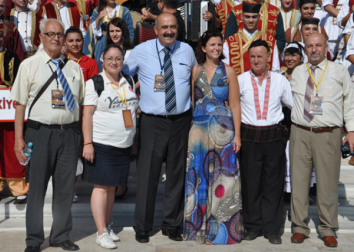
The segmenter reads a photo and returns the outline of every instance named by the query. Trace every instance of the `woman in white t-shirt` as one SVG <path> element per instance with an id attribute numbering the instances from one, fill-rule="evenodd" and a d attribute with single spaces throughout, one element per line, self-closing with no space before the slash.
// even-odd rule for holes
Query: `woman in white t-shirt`
<path id="1" fill-rule="evenodd" d="M 130 161 L 130 155 L 134 148 L 134 139 L 136 131 L 136 117 L 135 113 L 138 101 L 134 91 L 134 83 L 130 85 L 120 72 L 123 66 L 124 57 L 122 49 L 118 45 L 110 44 L 103 52 L 103 72 L 99 74 L 102 76 L 104 89 L 99 96 L 92 79 L 86 82 L 86 88 L 84 101 L 83 118 L 83 128 L 84 144 L 83 155 L 85 159 L 84 171 L 82 177 L 84 181 L 95 184 L 91 198 L 91 208 L 98 231 L 96 241 L 101 246 L 105 248 L 116 248 L 115 242 L 120 240 L 110 227 L 109 222 L 115 198 L 115 187 L 122 185 L 126 185 L 129 171 Z"/>

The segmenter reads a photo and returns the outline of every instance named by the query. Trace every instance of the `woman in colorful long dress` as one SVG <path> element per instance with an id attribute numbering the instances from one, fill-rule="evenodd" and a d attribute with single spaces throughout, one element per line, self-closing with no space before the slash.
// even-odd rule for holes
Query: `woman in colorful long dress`
<path id="1" fill-rule="evenodd" d="M 225 244 L 233 244 L 241 242 L 243 235 L 242 203 L 240 190 L 241 186 L 237 154 L 241 146 L 240 133 L 241 111 L 239 97 L 239 88 L 236 74 L 232 67 L 225 64 L 221 61 L 224 57 L 222 53 L 222 34 L 218 31 L 206 31 L 199 40 L 197 50 L 197 58 L 200 63 L 192 69 L 192 99 L 194 111 L 193 117 L 194 121 L 189 134 L 185 196 L 184 233 L 184 240 L 194 240 L 201 243 L 220 245 Z"/>
<path id="2" fill-rule="evenodd" d="M 95 8 L 93 12 L 88 30 L 85 37 L 83 53 L 88 56 L 95 59 L 98 63 L 99 71 L 100 73 L 102 70 L 102 65 L 100 61 L 100 57 L 106 45 L 107 26 L 111 19 L 115 17 L 119 17 L 123 19 L 126 23 L 129 30 L 129 34 L 131 41 L 133 41 L 134 31 L 132 19 L 130 12 L 127 8 L 115 3 L 115 0 L 99 0 L 99 4 L 97 8 Z"/>

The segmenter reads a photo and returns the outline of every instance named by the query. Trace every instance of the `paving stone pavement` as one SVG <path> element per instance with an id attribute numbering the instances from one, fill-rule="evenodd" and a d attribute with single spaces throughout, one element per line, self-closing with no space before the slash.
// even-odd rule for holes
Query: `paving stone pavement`
<path id="1" fill-rule="evenodd" d="M 161 252 L 190 252 L 229 252 L 238 251 L 242 252 L 267 251 L 337 251 L 354 252 L 354 200 L 350 190 L 346 190 L 347 196 L 339 200 L 339 221 L 340 229 L 337 234 L 339 244 L 338 248 L 327 248 L 319 237 L 316 228 L 318 224 L 316 204 L 316 200 L 314 196 L 315 205 L 309 208 L 311 233 L 309 238 L 305 240 L 303 244 L 294 244 L 290 243 L 291 231 L 291 223 L 287 220 L 286 215 L 290 204 L 285 204 L 283 216 L 284 222 L 282 240 L 282 245 L 272 245 L 262 236 L 253 241 L 243 241 L 239 244 L 219 246 L 203 245 L 192 242 L 175 242 L 162 235 L 159 226 L 162 221 L 162 205 L 165 179 L 162 175 L 157 194 L 154 230 L 149 243 L 141 244 L 135 240 L 135 233 L 132 227 L 134 223 L 135 193 L 136 187 L 136 173 L 135 164 L 132 162 L 128 182 L 128 193 L 124 199 L 115 203 L 112 215 L 113 229 L 120 236 L 121 241 L 117 243 L 118 248 L 116 251 L 148 252 L 152 251 Z M 78 244 L 83 252 L 109 251 L 96 245 L 96 230 L 90 207 L 90 196 L 93 186 L 79 180 L 76 186 L 76 191 L 80 199 L 79 203 L 75 203 L 72 208 L 73 222 L 73 230 L 70 235 L 71 240 Z M 0 252 L 23 252 L 25 248 L 25 206 L 13 206 L 14 197 L 7 195 L 5 191 L 0 202 Z M 44 208 L 44 228 L 46 240 L 41 247 L 42 251 L 49 252 L 59 252 L 63 249 L 49 247 L 48 238 L 52 222 L 51 213 L 51 203 L 52 197 L 49 187 Z M 342 175 L 347 179 L 352 177 L 353 171 L 350 167 L 342 170 Z M 344 182 L 342 188 L 347 189 L 351 184 Z M 343 164 L 348 164 L 344 159 Z"/>

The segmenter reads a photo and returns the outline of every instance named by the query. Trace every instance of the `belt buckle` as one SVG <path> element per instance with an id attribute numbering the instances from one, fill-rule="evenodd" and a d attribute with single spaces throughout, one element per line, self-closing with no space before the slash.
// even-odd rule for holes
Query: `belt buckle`
<path id="1" fill-rule="evenodd" d="M 166 115 L 166 119 L 168 119 L 170 115 Z"/>
<path id="2" fill-rule="evenodd" d="M 310 132 L 314 132 L 313 131 L 312 129 L 314 128 L 310 127 Z"/>
<path id="3" fill-rule="evenodd" d="M 64 127 L 64 125 L 60 125 L 61 130 L 62 130 L 66 129 Z"/>

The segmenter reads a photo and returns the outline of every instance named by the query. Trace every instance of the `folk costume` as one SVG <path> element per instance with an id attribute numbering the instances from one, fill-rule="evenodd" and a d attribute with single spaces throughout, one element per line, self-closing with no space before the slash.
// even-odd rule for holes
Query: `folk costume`
<path id="1" fill-rule="evenodd" d="M 290 11 L 286 12 L 284 10 L 281 6 L 279 9 L 282 16 L 283 20 L 284 31 L 287 31 L 287 29 L 295 26 L 298 25 L 301 19 L 301 14 L 299 11 L 299 10 L 292 8 Z"/>
<path id="2" fill-rule="evenodd" d="M 3 191 L 5 184 L 5 180 L 7 183 L 13 196 L 20 196 L 26 194 L 28 190 L 28 184 L 26 181 L 26 173 L 25 166 L 20 165 L 14 151 L 15 134 L 14 129 L 14 122 L 4 122 L 0 124 L 0 192 Z M 16 53 L 7 50 L 0 45 L 0 89 L 6 89 L 12 86 L 16 77 L 19 66 L 21 62 Z M 0 33 L 4 32 L 3 24 L 1 22 L 0 27 Z M 8 106 L 5 102 L 0 106 Z"/>
<path id="3" fill-rule="evenodd" d="M 7 20 L 1 20 L 0 18 L 0 23 L 3 24 L 3 27 L 5 35 L 4 39 L 3 48 L 16 53 L 21 62 L 25 59 L 25 56 L 21 41 L 21 37 L 14 23 Z"/>
<path id="4" fill-rule="evenodd" d="M 277 42 L 273 36 L 268 33 L 260 32 L 262 31 L 257 30 L 252 34 L 248 32 L 245 28 L 244 28 L 233 35 L 228 37 L 225 42 L 223 48 L 223 53 L 226 58 L 222 61 L 227 64 L 228 64 L 234 68 L 237 74 L 241 74 L 250 70 L 251 66 L 248 51 L 249 47 L 253 41 L 260 39 L 267 41 L 268 44 L 271 50 L 272 56 L 270 60 L 267 65 L 268 69 L 274 71 L 280 69 Z M 259 9 L 261 8 L 261 4 L 250 4 L 244 1 L 243 6 L 243 11 L 250 13 L 259 13 Z"/>
<path id="5" fill-rule="evenodd" d="M 63 21 L 65 27 L 65 31 L 72 26 L 79 27 L 82 33 L 85 38 L 86 29 L 85 31 L 82 15 L 79 10 L 75 4 L 71 2 L 65 3 L 63 7 L 59 8 L 59 4 L 54 1 L 52 2 L 46 3 L 42 8 L 39 14 L 42 18 L 52 18 Z"/>
<path id="6" fill-rule="evenodd" d="M 119 17 L 123 19 L 126 23 L 128 27 L 131 41 L 133 41 L 134 31 L 132 19 L 131 15 L 128 8 L 121 6 L 117 4 L 114 10 L 103 18 L 100 22 L 100 24 L 97 28 L 95 21 L 99 15 L 98 11 L 98 7 L 94 9 L 92 16 L 90 24 L 85 38 L 84 43 L 83 53 L 89 57 L 93 58 L 97 61 L 100 73 L 102 70 L 102 65 L 100 61 L 100 57 L 106 45 L 107 26 L 110 20 L 115 17 Z"/>
<path id="7" fill-rule="evenodd" d="M 291 89 L 289 81 L 285 77 L 278 73 L 268 71 L 268 75 L 260 84 L 252 69 L 238 76 L 238 80 L 240 88 L 241 118 L 242 118 L 241 131 L 241 138 L 240 165 L 242 198 L 245 234 L 254 232 L 258 234 L 271 235 L 279 235 L 280 230 L 283 219 L 283 206 L 284 178 L 286 163 L 286 158 L 285 151 L 286 143 L 283 139 L 285 136 L 285 127 L 279 124 L 284 119 L 284 115 L 282 111 L 282 103 L 291 109 L 293 102 Z"/>
<path id="8" fill-rule="evenodd" d="M 47 2 L 47 0 L 30 0 L 29 2 L 28 0 L 27 6 L 30 11 L 35 11 L 33 12 L 38 13 L 41 9 Z M 5 2 L 5 11 L 4 15 L 7 17 L 9 17 L 11 13 L 11 11 L 14 7 L 14 4 L 12 0 L 8 0 L 6 1 Z"/>
<path id="9" fill-rule="evenodd" d="M 354 64 L 353 64 L 347 59 L 349 56 L 354 54 L 354 28 L 353 30 L 354 24 L 354 16 L 352 13 L 350 17 L 348 20 L 345 28 L 343 31 L 343 35 L 347 34 L 351 35 L 350 36 L 345 49 L 344 49 L 342 54 L 340 55 L 341 56 L 336 58 L 335 62 L 343 65 L 348 69 L 350 76 L 352 82 L 354 83 Z"/>
<path id="10" fill-rule="evenodd" d="M 265 33 L 268 32 L 277 40 L 279 51 L 282 52 L 285 46 L 285 35 L 283 25 L 283 19 L 281 14 L 278 8 L 266 2 L 262 2 L 260 12 L 261 17 L 257 25 L 258 30 Z M 241 15 L 242 13 L 242 7 L 245 2 L 251 4 L 255 4 L 251 2 L 246 1 L 234 7 L 232 11 L 229 16 L 226 27 L 225 32 L 225 39 L 234 34 L 239 30 L 243 29 L 243 23 Z"/>
<path id="11" fill-rule="evenodd" d="M 222 0 L 216 5 L 215 9 L 219 17 L 222 22 L 222 34 L 226 33 L 225 32 L 226 25 L 230 14 L 232 10 L 236 5 L 232 0 Z"/>
<path id="12" fill-rule="evenodd" d="M 85 55 L 81 55 L 83 56 L 78 60 L 76 61 L 70 58 L 69 59 L 69 55 L 67 55 L 68 59 L 72 60 L 79 64 L 81 67 L 84 79 L 85 82 L 92 78 L 94 75 L 98 75 L 99 74 L 97 62 L 93 59 Z"/>
<path id="13" fill-rule="evenodd" d="M 17 27 L 21 37 L 21 41 L 23 49 L 25 53 L 25 57 L 27 58 L 33 55 L 37 50 L 40 43 L 39 36 L 40 31 L 39 28 L 39 21 L 41 20 L 41 16 L 30 10 L 18 12 L 18 11 L 12 8 L 10 15 L 10 21 L 14 23 Z"/>
<path id="14" fill-rule="evenodd" d="M 241 190 L 241 184 L 239 172 L 238 156 L 233 149 L 233 141 L 235 133 L 232 115 L 227 101 L 229 90 L 224 62 L 220 62 L 209 84 L 203 65 L 194 84 L 194 96 L 195 106 L 192 126 L 189 133 L 187 164 L 187 170 L 185 186 L 184 236 L 185 240 L 194 240 L 200 243 L 219 245 L 240 243 L 243 236 L 243 228 Z"/>
<path id="15" fill-rule="evenodd" d="M 289 43 L 295 41 L 299 42 L 303 42 L 304 39 L 303 39 L 301 31 L 301 26 L 307 24 L 313 24 L 318 25 L 318 32 L 323 34 L 327 40 L 328 38 L 328 36 L 323 26 L 319 25 L 320 20 L 316 18 L 302 18 L 301 22 L 297 25 L 294 27 L 288 28 L 285 34 L 286 38 L 286 42 Z"/>

